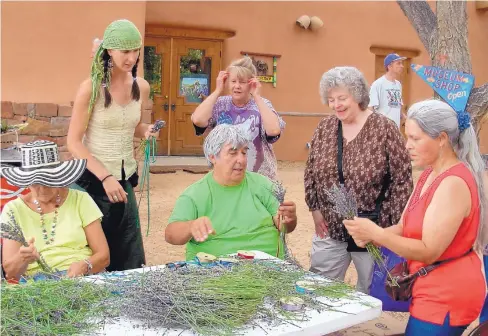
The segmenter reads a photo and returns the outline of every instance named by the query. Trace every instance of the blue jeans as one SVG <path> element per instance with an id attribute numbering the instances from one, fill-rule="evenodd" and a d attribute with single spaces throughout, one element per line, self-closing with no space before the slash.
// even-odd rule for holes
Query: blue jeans
<path id="1" fill-rule="evenodd" d="M 448 313 L 442 325 L 435 324 L 433 323 L 420 320 L 412 316 L 410 316 L 406 329 L 405 336 L 420 336 L 424 335 L 433 336 L 461 336 L 462 334 L 468 326 L 450 326 L 449 323 L 449 313 Z"/>
<path id="2" fill-rule="evenodd" d="M 488 321 L 488 296 L 485 300 L 485 302 L 480 315 L 480 323 L 482 323 Z M 484 254 L 483 258 L 485 273 L 486 278 L 488 283 L 488 256 Z"/>

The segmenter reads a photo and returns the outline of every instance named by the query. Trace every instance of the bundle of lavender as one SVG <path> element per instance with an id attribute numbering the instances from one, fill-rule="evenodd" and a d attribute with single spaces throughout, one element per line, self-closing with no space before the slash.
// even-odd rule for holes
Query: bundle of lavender
<path id="1" fill-rule="evenodd" d="M 51 280 L 41 281 L 30 281 L 25 284 L 17 285 L 2 285 L 0 291 L 1 304 L 0 325 L 0 335 L 15 336 L 33 335 L 40 336 L 63 335 L 96 335 L 104 321 L 112 317 L 112 309 L 107 301 L 113 295 L 107 288 L 96 284 L 92 281 L 85 281 L 81 278 L 65 278 L 55 281 Z"/>
<path id="2" fill-rule="evenodd" d="M 278 258 L 282 250 L 284 253 L 284 260 L 296 265 L 300 266 L 300 265 L 288 247 L 286 238 L 287 230 L 286 225 L 282 225 L 280 216 L 278 216 L 278 221 L 277 225 L 280 229 L 279 239 L 278 243 L 277 256 Z M 285 199 L 286 189 L 281 182 L 277 181 L 273 181 L 273 188 L 272 192 L 273 196 L 277 199 L 280 205 L 282 205 Z"/>
<path id="3" fill-rule="evenodd" d="M 174 269 L 167 268 L 146 270 L 141 273 L 135 272 L 123 277 L 109 278 L 105 280 L 108 289 L 121 294 L 110 297 L 110 310 L 144 329 L 151 328 L 171 330 L 177 328 L 191 331 L 199 335 L 223 336 L 240 335 L 246 325 L 253 328 L 260 328 L 267 333 L 263 327 L 306 320 L 305 308 L 295 312 L 286 311 L 279 303 L 282 298 L 297 297 L 296 283 L 308 275 L 306 271 L 294 265 L 266 260 L 253 260 L 243 260 L 230 267 L 198 267 L 186 266 Z M 368 304 L 360 298 L 355 296 L 351 287 L 338 282 L 324 282 L 321 286 L 317 285 L 317 293 L 335 299 L 350 298 L 354 297 L 360 304 Z M 323 302 L 317 295 L 312 293 L 305 295 L 299 295 L 306 308 L 318 311 L 340 311 L 340 307 Z"/>
<path id="4" fill-rule="evenodd" d="M 23 245 L 23 246 L 28 247 L 29 245 L 19 225 L 16 220 L 12 210 L 10 210 L 7 214 L 9 218 L 8 222 L 4 223 L 2 221 L 1 226 L 0 235 L 2 239 L 7 239 L 16 241 Z M 40 258 L 37 261 L 38 264 L 42 271 L 47 274 L 55 274 L 54 270 L 50 267 L 48 265 L 45 261 L 41 253 L 39 253 Z"/>
<path id="5" fill-rule="evenodd" d="M 354 217 L 358 217 L 358 210 L 357 202 L 353 193 L 349 192 L 342 183 L 340 186 L 334 185 L 331 190 L 326 191 L 328 198 L 333 202 L 334 206 L 333 210 L 340 215 L 343 219 L 354 219 Z M 398 286 L 396 281 L 390 273 L 382 256 L 380 249 L 371 242 L 365 245 L 367 250 L 373 258 L 377 265 L 385 271 L 392 284 Z"/>
<path id="6" fill-rule="evenodd" d="M 286 259 L 288 254 L 288 250 L 286 242 L 286 225 L 281 225 L 281 216 L 278 216 L 278 221 L 277 225 L 279 229 L 279 238 L 277 252 L 277 258 L 283 250 L 285 259 Z M 286 190 L 281 182 L 277 181 L 273 181 L 273 195 L 278 201 L 280 205 L 283 204 L 286 192 Z"/>

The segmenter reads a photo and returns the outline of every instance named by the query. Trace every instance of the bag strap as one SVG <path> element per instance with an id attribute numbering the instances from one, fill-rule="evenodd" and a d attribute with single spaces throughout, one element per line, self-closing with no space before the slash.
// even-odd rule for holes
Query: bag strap
<path id="1" fill-rule="evenodd" d="M 338 150 L 337 157 L 337 165 L 339 180 L 340 184 L 344 185 L 345 183 L 344 177 L 343 174 L 343 145 L 342 126 L 342 122 L 339 120 L 338 130 L 337 135 Z"/>
<path id="2" fill-rule="evenodd" d="M 339 119 L 339 122 L 337 136 L 338 151 L 337 154 L 337 165 L 339 180 L 340 184 L 345 185 L 345 181 L 343 173 L 343 140 L 342 127 L 342 123 Z M 382 183 L 382 188 L 378 197 L 375 202 L 375 212 L 379 215 L 382 203 L 386 197 L 386 193 L 389 187 L 391 180 L 390 173 L 388 169 L 383 185 Z"/>
<path id="3" fill-rule="evenodd" d="M 435 262 L 432 264 L 421 268 L 415 273 L 415 277 L 422 277 L 427 275 L 427 274 L 441 265 L 446 263 L 463 257 L 467 255 L 473 251 L 473 247 L 466 252 L 460 256 L 450 258 L 440 261 Z"/>

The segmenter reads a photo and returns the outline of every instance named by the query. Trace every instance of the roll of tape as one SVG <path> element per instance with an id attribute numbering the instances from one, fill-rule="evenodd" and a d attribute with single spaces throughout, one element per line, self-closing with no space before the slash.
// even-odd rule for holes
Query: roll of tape
<path id="1" fill-rule="evenodd" d="M 303 309 L 304 307 L 304 302 L 305 301 L 300 298 L 296 297 L 289 297 L 285 298 L 282 298 L 280 301 L 282 309 L 286 310 L 287 311 L 298 311 Z"/>
<path id="2" fill-rule="evenodd" d="M 316 289 L 316 285 L 314 282 L 308 281 L 297 281 L 295 285 L 296 291 L 301 294 L 308 294 L 313 293 Z"/>
<path id="3" fill-rule="evenodd" d="M 238 251 L 237 252 L 237 256 L 244 259 L 254 259 L 255 255 L 255 253 L 250 251 L 240 250 Z"/>
<path id="4" fill-rule="evenodd" d="M 200 263 L 210 263 L 216 261 L 217 259 L 215 256 L 207 253 L 202 252 L 198 252 L 196 256 L 198 259 Z"/>

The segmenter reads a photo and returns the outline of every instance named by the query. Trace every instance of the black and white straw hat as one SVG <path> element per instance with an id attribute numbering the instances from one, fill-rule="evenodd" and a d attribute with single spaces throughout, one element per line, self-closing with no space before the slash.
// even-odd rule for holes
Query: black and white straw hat
<path id="1" fill-rule="evenodd" d="M 0 171 L 0 175 L 6 179 L 9 184 L 19 187 L 27 187 L 33 184 L 38 184 L 50 187 L 65 187 L 75 182 L 82 174 L 86 168 L 86 160 L 72 160 L 60 162 L 58 148 L 57 144 L 50 141 L 39 140 L 25 144 L 21 148 L 21 167 L 2 167 Z"/>

